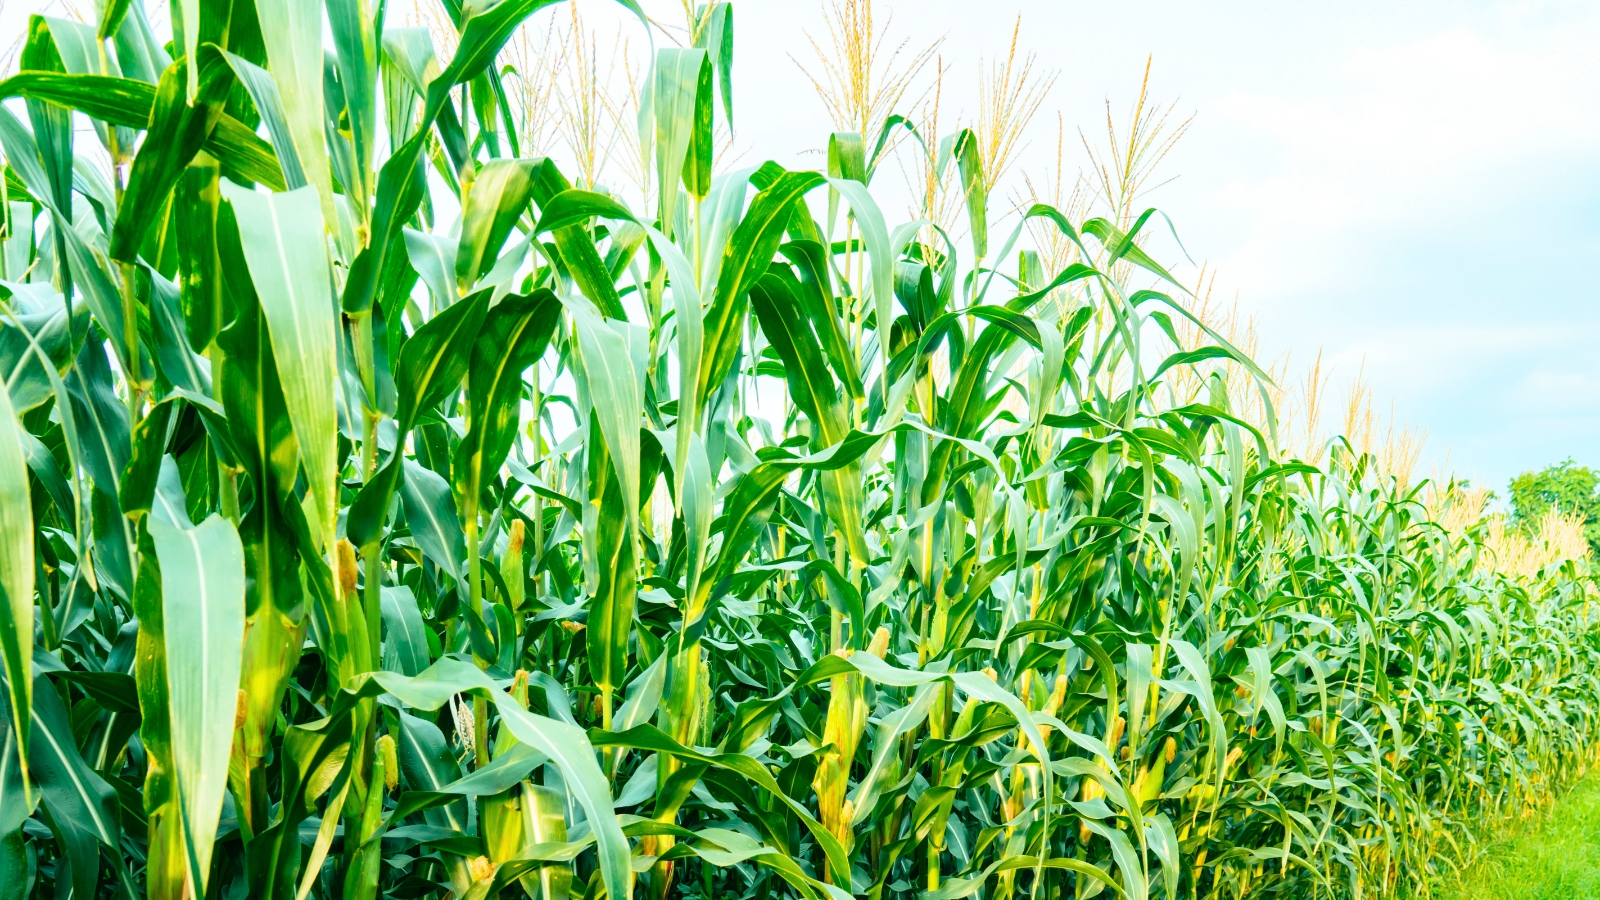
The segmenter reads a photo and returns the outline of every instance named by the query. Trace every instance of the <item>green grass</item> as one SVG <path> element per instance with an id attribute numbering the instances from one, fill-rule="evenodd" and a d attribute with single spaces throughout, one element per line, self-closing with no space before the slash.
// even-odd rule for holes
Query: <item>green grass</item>
<path id="1" fill-rule="evenodd" d="M 1484 859 L 1464 874 L 1456 886 L 1458 893 L 1441 892 L 1440 897 L 1457 897 L 1461 900 L 1586 900 L 1600 897 L 1600 771 L 1582 780 L 1569 794 L 1562 798 L 1539 826 L 1495 843 Z"/>

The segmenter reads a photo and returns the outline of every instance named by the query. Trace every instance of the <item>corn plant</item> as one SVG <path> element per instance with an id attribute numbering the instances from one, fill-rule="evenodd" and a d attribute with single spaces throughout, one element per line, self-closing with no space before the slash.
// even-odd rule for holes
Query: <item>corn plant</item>
<path id="1" fill-rule="evenodd" d="M 1483 829 L 1534 810 L 1595 759 L 1600 641 L 1585 560 L 1509 575 L 1484 553 L 1484 525 L 1447 529 L 1427 496 L 1336 440 L 1318 466 L 1280 451 L 1271 415 L 1245 416 L 1246 396 L 1269 396 L 1267 374 L 1204 322 L 1140 237 L 1151 215 L 1077 217 L 1041 203 L 1005 215 L 971 130 L 928 142 L 897 115 L 877 134 L 832 134 L 824 171 L 715 167 L 715 125 L 732 125 L 733 7 L 696 8 L 683 46 L 656 45 L 636 133 L 655 187 L 635 204 L 521 149 L 501 47 L 551 0 L 445 1 L 456 48 L 443 59 L 426 29 L 386 25 L 383 0 L 179 0 L 158 37 L 141 0 L 106 0 L 90 24 L 33 15 L 0 111 L 5 227 L 0 285 L 0 694 L 0 897 L 761 897 L 834 898 L 1380 896 L 1421 889 L 1468 858 Z M 892 222 L 870 185 L 896 143 L 925 155 L 960 194 L 962 223 Z M 1026 235 L 1047 228 L 1071 250 L 1053 272 Z"/>

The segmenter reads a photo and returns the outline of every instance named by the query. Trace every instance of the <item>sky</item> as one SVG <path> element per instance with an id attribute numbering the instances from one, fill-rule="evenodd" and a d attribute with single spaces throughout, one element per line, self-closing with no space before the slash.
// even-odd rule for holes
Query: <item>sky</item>
<path id="1" fill-rule="evenodd" d="M 1321 349 L 1335 407 L 1359 372 L 1370 385 L 1375 407 L 1428 434 L 1422 470 L 1442 466 L 1501 491 L 1514 474 L 1568 458 L 1600 467 L 1600 63 L 1600 6 L 1591 3 L 1359 2 L 1332 4 L 1141 2 L 1111 4 L 1056 0 L 991 0 L 985 3 L 878 1 L 912 50 L 942 37 L 947 108 L 976 115 L 976 91 L 961 94 L 987 60 L 1006 51 L 1017 15 L 1022 23 L 1019 50 L 1038 54 L 1038 65 L 1060 73 L 1030 133 L 1020 169 L 1053 163 L 1058 110 L 1071 138 L 1102 138 L 1107 106 L 1121 122 L 1134 101 L 1147 58 L 1153 58 L 1149 95 L 1193 122 L 1161 168 L 1173 179 L 1144 198 L 1170 216 L 1188 256 L 1216 273 L 1215 293 L 1256 318 L 1263 360 L 1291 352 L 1291 371 L 1303 370 Z M 799 135 L 825 135 L 829 121 L 795 62 L 813 59 L 805 34 L 826 38 L 821 3 L 789 1 L 738 5 L 735 50 L 736 122 L 753 158 L 785 158 Z M 1186 283 L 1199 273 L 1176 247 L 1161 256 Z"/>
<path id="2" fill-rule="evenodd" d="M 1057 74 L 1013 171 L 1039 173 L 1054 162 L 1058 120 L 1066 130 L 1069 167 L 1085 162 L 1078 133 L 1102 142 L 1107 110 L 1123 123 L 1151 58 L 1150 99 L 1174 106 L 1173 122 L 1193 118 L 1156 179 L 1172 178 L 1142 199 L 1170 217 L 1183 247 L 1158 234 L 1151 245 L 1182 282 L 1193 283 L 1202 264 L 1215 275 L 1214 295 L 1255 318 L 1264 362 L 1290 352 L 1290 373 L 1299 374 L 1320 351 L 1335 408 L 1359 372 L 1381 412 L 1428 435 L 1422 471 L 1443 467 L 1501 491 L 1512 475 L 1566 459 L 1600 467 L 1600 74 L 1600 6 L 1589 2 L 1355 1 L 1336 4 L 1141 0 L 1112 4 L 1079 0 L 876 0 L 876 15 L 909 53 L 942 40 L 944 122 L 976 117 L 979 68 L 1005 53 L 1020 15 L 1019 52 L 1037 54 L 1036 67 Z M 735 151 L 746 166 L 771 158 L 791 167 L 819 168 L 831 121 L 799 65 L 816 59 L 806 36 L 827 39 L 821 0 L 739 0 L 735 5 Z M 645 44 L 639 25 L 606 0 L 577 0 L 591 24 L 628 34 L 636 52 Z M 643 0 L 644 8 L 663 20 L 680 20 L 678 0 Z M 0 16 L 6 34 L 16 33 L 29 4 L 11 2 Z M 391 0 L 391 23 L 405 19 L 416 0 Z"/>

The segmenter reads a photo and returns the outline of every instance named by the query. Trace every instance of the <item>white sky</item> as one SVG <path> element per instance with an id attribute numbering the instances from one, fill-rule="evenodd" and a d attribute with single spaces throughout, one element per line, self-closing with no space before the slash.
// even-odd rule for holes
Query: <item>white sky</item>
<path id="1" fill-rule="evenodd" d="M 1154 54 L 1151 95 L 1196 118 L 1164 169 L 1179 178 L 1146 198 L 1171 216 L 1190 256 L 1218 270 L 1217 291 L 1258 316 L 1264 360 L 1288 351 L 1303 365 L 1321 348 L 1335 369 L 1334 404 L 1342 406 L 1345 385 L 1363 366 L 1378 405 L 1431 435 L 1423 468 L 1447 455 L 1452 469 L 1501 490 L 1513 473 L 1565 459 L 1600 465 L 1600 214 L 1600 5 L 1571 2 L 1354 2 L 1326 4 L 992 0 L 988 3 L 878 0 L 913 47 L 944 37 L 947 108 L 975 115 L 979 57 L 1004 53 L 1016 15 L 1023 16 L 1022 46 L 1061 74 L 1034 128 L 1021 168 L 1042 167 L 1054 154 L 1056 111 L 1095 141 L 1103 135 L 1106 99 L 1120 121 L 1133 101 L 1145 58 Z M 819 2 L 757 2 L 736 6 L 736 115 L 752 161 L 823 143 L 828 126 L 823 110 L 787 53 L 809 60 L 804 33 L 825 37 Z M 1173 247 L 1165 256 L 1186 281 L 1197 273 Z"/>
<path id="2" fill-rule="evenodd" d="M 1337 3 L 1036 0 L 877 0 L 878 15 L 914 49 L 943 37 L 945 122 L 975 117 L 979 60 L 1005 53 L 1015 18 L 1022 15 L 1021 47 L 1059 74 L 1015 170 L 1040 170 L 1054 155 L 1056 113 L 1066 121 L 1074 167 L 1084 159 L 1075 132 L 1102 139 L 1107 99 L 1119 122 L 1125 120 L 1147 55 L 1154 54 L 1151 95 L 1194 123 L 1162 169 L 1177 178 L 1145 198 L 1171 216 L 1190 256 L 1217 271 L 1216 292 L 1258 317 L 1263 361 L 1288 351 L 1303 365 L 1321 348 L 1334 370 L 1333 406 L 1342 407 L 1345 384 L 1363 367 L 1378 406 L 1431 435 L 1423 469 L 1447 455 L 1452 469 L 1501 490 L 1511 475 L 1570 457 L 1600 466 L 1600 292 L 1593 273 L 1600 247 L 1600 4 L 1575 2 L 1478 2 L 1427 0 Z M 830 126 L 822 105 L 790 56 L 811 63 L 806 33 L 826 38 L 820 0 L 740 0 L 736 2 L 735 111 L 741 166 L 771 158 L 792 167 L 819 167 Z M 579 0 L 591 23 L 616 22 L 642 51 L 640 27 L 605 0 Z M 10 0 L 0 14 L 4 35 L 19 34 L 21 14 L 59 4 Z M 1197 272 L 1170 241 L 1154 245 L 1182 281 Z M 677 22 L 677 0 L 644 0 L 646 10 Z M 418 0 L 391 0 L 392 25 Z"/>

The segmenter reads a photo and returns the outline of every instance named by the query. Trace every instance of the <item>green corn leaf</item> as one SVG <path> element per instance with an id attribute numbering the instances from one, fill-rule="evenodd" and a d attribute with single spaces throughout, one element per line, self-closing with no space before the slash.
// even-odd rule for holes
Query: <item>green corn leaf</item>
<path id="1" fill-rule="evenodd" d="M 149 128 L 132 166 L 110 245 L 111 258 L 125 262 L 133 262 L 155 218 L 164 211 L 165 202 L 184 169 L 199 152 L 223 111 L 221 105 L 233 76 L 219 56 L 210 55 L 204 68 L 204 92 L 195 93 L 197 65 L 182 59 L 163 72 L 153 104 Z M 185 72 L 189 73 L 190 93 L 185 97 Z"/>
<path id="2" fill-rule="evenodd" d="M 209 875 L 214 836 L 221 813 L 233 735 L 245 629 L 245 576 L 243 547 L 232 523 L 214 515 L 195 527 L 153 515 L 148 524 L 162 570 L 164 634 L 167 644 L 167 684 L 171 715 L 171 736 L 177 790 L 182 810 L 191 877 L 203 890 Z"/>
<path id="3" fill-rule="evenodd" d="M 17 730 L 17 725 L 8 694 L 0 694 L 0 703 L 6 707 L 0 714 L 0 841 L 11 846 L 0 848 L 0 854 L 10 854 L 23 847 L 20 833 L 24 823 L 33 812 L 38 802 L 38 793 L 30 790 L 24 775 L 25 754 Z M 0 864 L 0 870 L 13 876 L 26 873 L 26 854 L 24 850 L 21 870 L 4 866 L 15 866 L 18 861 L 13 857 Z"/>
<path id="4" fill-rule="evenodd" d="M 743 297 L 766 272 L 788 226 L 795 202 L 807 192 L 824 181 L 817 173 L 786 172 L 758 194 L 732 236 L 722 261 L 711 308 L 705 313 L 704 342 L 697 395 L 703 398 L 726 377 L 738 348 L 746 307 Z"/>
<path id="5" fill-rule="evenodd" d="M 524 371 L 543 356 L 559 323 L 561 307 L 553 294 L 543 289 L 532 294 L 508 296 L 488 312 L 472 350 L 468 381 L 468 393 L 471 428 L 458 447 L 454 469 L 456 491 L 463 497 L 476 498 L 485 474 L 499 471 L 512 448 L 520 426 Z"/>
<path id="6" fill-rule="evenodd" d="M 59 373 L 69 365 L 72 358 L 68 319 L 65 307 L 57 293 L 31 312 L 21 309 L 20 296 L 13 292 L 13 317 L 0 320 L 0 378 L 8 387 L 14 413 L 20 415 L 53 397 L 53 386 L 46 365 Z M 35 353 L 33 347 L 37 344 L 44 353 Z"/>
<path id="7" fill-rule="evenodd" d="M 690 154 L 693 148 L 704 156 L 705 170 L 709 170 L 710 146 L 695 147 L 698 124 L 710 130 L 710 97 L 713 69 L 710 55 L 703 49 L 664 48 L 657 51 L 652 82 L 653 117 L 656 149 L 656 183 L 659 187 L 658 221 L 667 234 L 672 234 L 680 180 L 692 191 L 701 189 L 697 196 L 703 197 L 710 184 L 707 176 L 702 183 L 701 161 Z M 698 116 L 703 109 L 705 120 L 702 124 Z"/>
<path id="8" fill-rule="evenodd" d="M 175 395 L 155 405 L 134 430 L 132 437 L 132 455 L 123 474 L 118 497 L 119 505 L 125 515 L 133 516 L 150 511 L 155 502 L 160 477 L 163 473 L 164 447 L 169 430 L 174 406 L 179 398 Z"/>
<path id="9" fill-rule="evenodd" d="M 99 39 L 104 40 L 119 32 L 121 26 L 130 8 L 133 4 L 133 0 L 110 0 L 103 5 L 97 31 Z"/>
<path id="10" fill-rule="evenodd" d="M 826 356 L 810 325 L 810 319 L 794 300 L 799 283 L 788 270 L 780 267 L 753 285 L 749 293 L 750 303 L 771 345 L 783 360 L 792 399 L 811 421 L 815 450 L 842 442 L 849 430 L 842 396 L 827 367 Z M 852 464 L 822 474 L 823 498 L 829 515 L 843 531 L 853 559 L 865 563 L 869 555 L 860 512 L 863 502 L 860 465 Z"/>
<path id="11" fill-rule="evenodd" d="M 730 131 L 733 127 L 732 78 L 734 39 L 734 21 L 732 3 L 723 1 L 712 4 L 706 14 L 708 21 L 696 39 L 696 46 L 703 47 L 708 50 L 715 65 L 724 112 Z"/>
<path id="12" fill-rule="evenodd" d="M 585 190 L 568 189 L 556 194 L 541 205 L 541 214 L 534 231 L 536 235 L 587 223 L 588 219 L 596 216 L 627 221 L 636 221 L 632 213 L 620 202 L 607 195 Z"/>
<path id="13" fill-rule="evenodd" d="M 325 141 L 325 106 L 323 82 L 323 4 L 314 0 L 284 0 L 256 5 L 268 66 L 282 101 L 287 126 L 307 182 L 315 188 L 324 220 L 333 221 L 335 217 L 329 159 Z"/>
<path id="14" fill-rule="evenodd" d="M 112 268 L 74 229 L 65 228 L 61 231 L 66 237 L 63 241 L 73 282 L 84 294 L 95 317 L 105 331 L 119 363 L 131 371 L 146 369 L 142 364 L 136 366 L 131 362 L 136 356 L 135 336 L 128 333 L 129 323 L 122 305 L 119 287 L 108 274 Z"/>
<path id="15" fill-rule="evenodd" d="M 1209 667 L 1199 649 L 1189 642 L 1174 638 L 1170 643 L 1179 660 L 1194 679 L 1195 689 L 1193 693 L 1201 709 L 1212 735 L 1215 757 L 1219 762 L 1227 756 L 1229 742 L 1226 729 L 1216 702 L 1212 689 L 1213 684 Z M 1222 775 L 1219 764 L 1218 779 Z"/>
<path id="16" fill-rule="evenodd" d="M 608 714 L 612 695 L 623 684 L 628 649 L 633 632 L 637 584 L 637 525 L 629 517 L 629 503 L 638 504 L 638 490 L 628 491 L 614 456 L 606 452 L 611 442 L 607 437 L 604 447 L 590 448 L 588 463 L 592 502 L 595 506 L 592 530 L 586 536 L 586 551 L 594 558 L 596 573 L 587 622 L 589 667 L 594 684 L 602 691 Z M 596 410 L 595 419 L 602 419 L 603 414 Z M 638 431 L 636 427 L 632 435 L 637 442 Z"/>
<path id="17" fill-rule="evenodd" d="M 380 587 L 383 620 L 385 632 L 383 663 L 385 669 L 413 677 L 429 665 L 429 655 L 427 641 L 423 631 L 425 627 L 415 597 L 409 588 L 404 586 Z"/>
<path id="18" fill-rule="evenodd" d="M 114 790 L 84 762 L 73 737 L 67 712 L 56 690 L 45 675 L 38 675 L 33 686 L 33 708 L 28 755 L 28 774 L 38 784 L 41 798 L 71 867 L 73 889 L 85 896 L 92 896 L 99 880 L 100 855 L 108 855 L 127 886 L 128 874 L 118 866 L 122 830 Z"/>
<path id="19" fill-rule="evenodd" d="M 1195 350 L 1175 353 L 1166 358 L 1149 377 L 1152 382 L 1174 366 L 1190 365 L 1207 360 L 1216 359 L 1234 359 L 1233 355 L 1227 348 L 1212 346 L 1199 348 Z"/>
<path id="20" fill-rule="evenodd" d="M 698 434 L 691 434 L 686 450 L 687 460 L 680 463 L 684 468 L 683 485 L 680 491 L 686 541 L 689 552 L 689 564 L 686 576 L 686 594 L 697 602 L 702 593 L 701 584 L 714 515 L 714 496 L 716 487 L 703 441 Z"/>
<path id="21" fill-rule="evenodd" d="M 877 325 L 880 335 L 880 351 L 886 367 L 887 363 L 888 344 L 881 336 L 887 334 L 893 294 L 893 261 L 890 255 L 888 233 L 881 211 L 863 184 L 846 179 L 830 179 L 829 183 L 845 200 L 862 234 L 870 264 L 870 295 L 877 318 Z"/>
<path id="22" fill-rule="evenodd" d="M 1112 857 L 1116 862 L 1122 882 L 1122 895 L 1130 900 L 1148 900 L 1148 885 L 1143 864 L 1142 856 L 1123 831 L 1108 827 L 1097 822 L 1085 821 L 1088 828 L 1106 838 L 1111 844 Z"/>
<path id="23" fill-rule="evenodd" d="M 27 766 L 32 681 L 32 652 L 34 629 L 35 532 L 22 434 L 23 429 L 11 405 L 9 391 L 0 383 L 0 527 L 8 537 L 0 548 L 0 617 L 0 647 L 3 651 L 13 725 L 12 733 L 23 771 Z"/>
<path id="24" fill-rule="evenodd" d="M 378 50 L 374 16 L 367 0 L 335 0 L 327 4 L 328 19 L 334 42 L 346 112 L 349 122 L 355 169 L 360 178 L 354 198 L 358 215 L 365 217 L 372 191 L 373 160 L 378 136 L 377 107 Z"/>
<path id="25" fill-rule="evenodd" d="M 118 0 L 113 0 L 105 5 L 108 11 L 119 5 L 126 6 L 127 13 L 122 22 L 125 27 L 118 28 L 111 38 L 112 45 L 116 48 L 118 64 L 126 76 L 154 84 L 160 73 L 171 61 L 163 43 L 157 38 L 142 3 L 122 3 Z"/>
<path id="26" fill-rule="evenodd" d="M 438 473 L 405 459 L 405 471 L 401 486 L 402 501 L 413 537 L 428 558 L 453 579 L 463 582 L 462 564 L 466 557 L 465 539 L 448 484 Z"/>
<path id="27" fill-rule="evenodd" d="M 639 430 L 642 424 L 642 374 L 636 366 L 627 324 L 608 321 L 577 304 L 567 306 L 575 324 L 585 381 L 594 406 L 595 416 L 619 478 L 626 520 L 630 533 L 637 533 L 639 522 L 640 451 Z"/>
<path id="28" fill-rule="evenodd" d="M 585 296 L 607 317 L 619 319 L 626 318 L 616 286 L 587 229 L 574 224 L 555 229 L 554 234 L 557 253 L 567 272 Z M 546 159 L 539 169 L 534 192 L 534 200 L 542 210 L 557 197 L 571 189 L 571 185 L 550 160 Z"/>
<path id="29" fill-rule="evenodd" d="M 455 781 L 440 788 L 441 793 L 475 796 L 487 796 L 501 793 L 518 784 L 536 767 L 548 761 L 548 756 L 527 744 L 517 743 L 498 755 L 492 762 Z"/>
<path id="30" fill-rule="evenodd" d="M 714 585 L 732 574 L 764 530 L 775 499 L 775 493 L 793 468 L 793 464 L 767 462 L 759 465 L 739 478 L 723 503 L 724 537 L 710 584 Z"/>
<path id="31" fill-rule="evenodd" d="M 458 387 L 470 368 L 472 350 L 487 312 L 491 292 L 485 289 L 440 312 L 419 328 L 401 347 L 395 374 L 399 403 L 398 421 L 402 433 L 410 432 L 419 415 L 437 404 Z"/>
<path id="32" fill-rule="evenodd" d="M 369 242 L 352 263 L 341 305 L 347 313 L 367 312 L 377 297 L 378 286 L 390 252 L 396 245 L 402 228 L 422 204 L 426 191 L 426 173 L 422 153 L 429 131 L 423 127 L 389 157 L 379 172 L 376 199 Z"/>
<path id="33" fill-rule="evenodd" d="M 131 591 L 133 582 L 132 565 L 134 540 L 130 525 L 117 508 L 117 498 L 121 491 L 121 473 L 125 471 L 131 454 L 131 438 L 126 408 L 112 390 L 111 368 L 103 347 L 86 342 L 66 382 L 76 430 L 83 438 L 77 444 L 73 462 L 88 473 L 93 483 L 89 504 L 92 511 L 93 539 L 100 571 L 126 597 Z"/>
<path id="34" fill-rule="evenodd" d="M 30 99 L 26 105 L 48 189 L 46 194 L 57 210 L 70 210 L 71 205 L 74 132 L 68 111 L 40 101 Z M 28 28 L 17 60 L 20 70 L 64 71 L 64 66 L 47 19 L 37 14 L 29 17 Z"/>
<path id="35" fill-rule="evenodd" d="M 398 756 L 405 783 L 412 789 L 439 793 L 460 779 L 459 767 L 448 749 L 443 735 L 435 724 L 402 712 L 399 717 L 400 729 L 397 736 Z M 437 809 L 428 810 L 425 815 L 430 822 L 464 833 L 467 823 L 465 802 L 454 802 Z"/>
<path id="36" fill-rule="evenodd" d="M 29 469 L 50 496 L 60 514 L 65 519 L 70 520 L 76 515 L 77 505 L 73 490 L 57 461 L 47 448 L 36 438 L 24 432 L 19 435 L 23 442 Z"/>
<path id="37" fill-rule="evenodd" d="M 464 293 L 470 290 L 482 275 L 491 268 L 512 228 L 528 207 L 532 193 L 535 162 L 530 160 L 493 160 L 483 165 L 474 180 L 463 211 L 461 240 L 455 261 L 455 275 L 459 290 Z"/>
<path id="38" fill-rule="evenodd" d="M 217 335 L 217 345 L 225 355 L 219 382 L 221 396 L 234 444 L 241 449 L 238 462 L 266 497 L 282 498 L 292 489 L 299 469 L 299 449 L 289 415 L 266 319 L 248 278 L 230 277 L 247 268 L 237 241 L 219 240 L 221 270 L 233 293 L 238 312 L 231 324 Z M 225 229 L 231 220 L 231 210 L 223 208 L 218 220 Z M 278 504 L 271 503 L 258 506 L 264 514 Z"/>
<path id="39" fill-rule="evenodd" d="M 188 348 L 203 352 L 211 343 L 224 323 L 224 283 L 218 246 L 218 218 L 220 201 L 220 168 L 212 158 L 199 158 L 189 164 L 181 176 L 174 193 L 174 225 L 186 235 L 186 239 L 178 243 L 178 259 L 182 330 Z M 156 350 L 158 358 L 166 341 L 159 341 Z"/>
<path id="40" fill-rule="evenodd" d="M 1142 745 L 1142 737 L 1145 730 L 1146 710 L 1153 678 L 1158 676 L 1154 671 L 1154 655 L 1152 647 L 1142 644 L 1128 644 L 1125 648 L 1127 656 L 1125 669 L 1128 701 L 1127 732 L 1130 752 L 1138 754 Z"/>
<path id="41" fill-rule="evenodd" d="M 408 228 L 401 231 L 410 264 L 433 295 L 434 310 L 441 310 L 455 304 L 460 297 L 455 276 L 458 242 Z"/>
<path id="42" fill-rule="evenodd" d="M 1138 231 L 1155 210 L 1149 208 L 1140 216 L 1131 230 L 1125 233 L 1109 220 L 1097 217 L 1084 222 L 1080 231 L 1098 237 L 1109 252 L 1107 266 L 1124 257 L 1135 264 L 1157 275 L 1182 289 L 1181 285 L 1161 266 L 1134 243 Z"/>
<path id="43" fill-rule="evenodd" d="M 346 522 L 346 535 L 355 546 L 363 548 L 370 546 L 382 537 L 382 531 L 390 511 L 390 506 L 395 491 L 404 475 L 404 453 L 393 453 L 390 458 L 361 489 L 349 510 Z"/>
<path id="44" fill-rule="evenodd" d="M 1264 707 L 1268 713 L 1274 729 L 1275 752 L 1281 752 L 1287 726 L 1287 719 L 1281 703 L 1272 686 L 1273 668 L 1267 647 L 1253 647 L 1246 650 L 1253 682 L 1254 707 L 1257 712 Z"/>
<path id="45" fill-rule="evenodd" d="M 438 709 L 453 694 L 469 688 L 487 694 L 500 712 L 504 724 L 518 740 L 545 754 L 560 768 L 569 791 L 588 816 L 596 835 L 603 880 L 611 897 L 631 898 L 631 879 L 629 875 L 629 845 L 616 820 L 606 780 L 595 758 L 591 744 L 582 731 L 571 725 L 531 713 L 498 688 L 480 670 L 457 660 L 445 659 L 413 680 L 390 673 L 377 673 L 370 678 L 403 702 L 419 709 Z"/>
<path id="46" fill-rule="evenodd" d="M 863 135 L 855 132 L 834 132 L 829 138 L 827 177 L 853 180 L 866 184 L 868 180 Z M 830 212 L 830 224 L 833 217 Z"/>
<path id="47" fill-rule="evenodd" d="M 148 305 L 157 340 L 154 353 L 158 370 L 177 388 L 202 396 L 209 396 L 212 392 L 209 364 L 190 349 L 188 330 L 182 308 L 179 288 L 157 272 L 142 268 L 139 273 L 142 281 L 148 280 Z"/>
<path id="48" fill-rule="evenodd" d="M 204 145 L 205 150 L 235 173 L 275 191 L 287 190 L 284 174 L 270 144 L 256 136 L 253 131 L 236 119 L 224 115 L 218 122 Z"/>
<path id="49" fill-rule="evenodd" d="M 975 257 L 981 260 L 987 255 L 987 210 L 988 188 L 985 179 L 985 168 L 976 134 L 970 129 L 963 129 L 956 134 L 945 139 L 940 149 L 940 171 L 944 170 L 952 159 L 957 165 L 963 199 L 968 212 L 968 219 Z"/>
<path id="50" fill-rule="evenodd" d="M 707 54 L 698 68 L 698 79 L 695 87 L 693 111 L 689 131 L 689 139 L 681 172 L 681 183 L 689 195 L 703 201 L 711 190 L 715 134 L 713 127 L 715 97 L 714 99 L 712 57 Z M 726 4 L 722 8 L 726 19 Z M 731 40 L 731 29 L 727 34 Z"/>
<path id="51" fill-rule="evenodd" d="M 1146 842 L 1156 853 L 1161 862 L 1161 873 L 1168 900 L 1177 900 L 1181 873 L 1181 848 L 1173 824 L 1165 814 L 1158 814 L 1149 818 L 1146 830 Z"/>
<path id="52" fill-rule="evenodd" d="M 849 345 L 838 313 L 824 248 L 814 241 L 792 241 L 781 246 L 780 250 L 794 267 L 800 285 L 794 295 L 803 307 L 837 377 L 841 379 L 853 398 L 864 399 L 865 393 L 855 356 Z"/>
<path id="53" fill-rule="evenodd" d="M 785 270 L 780 269 L 781 274 L 769 274 L 750 287 L 750 302 L 764 333 L 784 362 L 787 381 L 794 401 L 812 422 L 816 448 L 830 446 L 842 439 L 848 429 L 839 389 L 830 372 L 819 339 L 809 327 L 809 319 L 796 303 L 793 288 L 799 283 Z"/>
<path id="54" fill-rule="evenodd" d="M 76 74 L 41 72 L 22 72 L 0 82 L 0 97 L 25 97 L 49 102 L 82 112 L 95 120 L 127 128 L 146 128 L 157 92 L 152 85 L 129 78 L 96 74 Z"/>
<path id="55" fill-rule="evenodd" d="M 338 324 L 331 288 L 327 241 L 316 191 L 309 187 L 281 194 L 265 195 L 225 183 L 221 192 L 233 207 L 243 250 L 265 318 L 288 411 L 322 528 L 332 527 L 338 504 L 336 458 L 336 414 L 332 387 L 338 383 L 336 359 Z"/>
<path id="56" fill-rule="evenodd" d="M 714 296 L 723 258 L 732 235 L 744 216 L 751 182 L 761 170 L 747 168 L 716 178 L 711 192 L 701 206 L 699 214 L 701 235 L 698 250 L 700 261 L 698 270 L 701 297 Z M 791 223 L 797 221 L 792 211 Z"/>
<path id="57" fill-rule="evenodd" d="M 220 53 L 231 68 L 240 86 L 244 88 L 262 119 L 269 135 L 272 147 L 282 174 L 282 186 L 290 191 L 308 184 L 275 80 L 268 71 L 231 52 L 224 50 Z"/>

